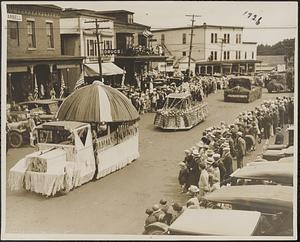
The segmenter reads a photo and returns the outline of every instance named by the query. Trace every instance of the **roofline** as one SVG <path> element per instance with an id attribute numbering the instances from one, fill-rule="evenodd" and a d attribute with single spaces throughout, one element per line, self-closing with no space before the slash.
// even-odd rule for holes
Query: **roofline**
<path id="1" fill-rule="evenodd" d="M 6 7 L 14 7 L 12 6 L 20 7 L 24 6 L 39 7 L 50 9 L 57 10 L 57 11 L 61 11 L 64 9 L 60 7 L 53 4 L 15 4 L 11 3 L 6 5 L 8 6 Z"/>
<path id="2" fill-rule="evenodd" d="M 246 41 L 241 43 L 244 44 L 257 44 L 257 42 L 253 42 L 249 41 L 250 42 Z"/>
<path id="3" fill-rule="evenodd" d="M 121 12 L 134 14 L 135 13 L 127 10 L 107 10 L 105 11 L 98 11 L 96 12 L 103 13 L 120 13 Z"/>
<path id="4" fill-rule="evenodd" d="M 231 28 L 240 29 L 244 29 L 244 27 L 238 26 L 228 26 L 214 25 L 210 25 L 205 24 L 201 25 L 197 25 L 193 27 L 196 28 Z M 168 28 L 156 30 L 150 30 L 153 32 L 158 32 L 171 31 L 176 30 L 191 29 L 191 27 L 177 27 L 173 28 Z"/>
<path id="5" fill-rule="evenodd" d="M 114 17 L 110 17 L 105 15 L 101 15 L 97 13 L 97 11 L 86 9 L 77 9 L 67 8 L 62 11 L 62 15 L 67 14 L 75 14 L 79 16 L 87 16 L 96 17 L 100 17 L 104 19 L 115 20 L 115 18 Z M 67 16 L 62 16 L 62 18 L 70 18 Z M 85 13 L 82 11 L 87 11 L 91 13 Z"/>

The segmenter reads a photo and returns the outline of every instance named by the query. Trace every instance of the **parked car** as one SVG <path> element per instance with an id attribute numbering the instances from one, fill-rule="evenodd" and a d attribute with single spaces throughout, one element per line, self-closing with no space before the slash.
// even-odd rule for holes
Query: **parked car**
<path id="1" fill-rule="evenodd" d="M 215 236 L 246 236 L 261 235 L 261 213 L 256 211 L 227 210 L 203 209 L 187 209 L 169 226 L 163 223 L 157 222 L 146 226 L 144 234 L 153 235 L 192 235 Z"/>
<path id="2" fill-rule="evenodd" d="M 294 171 L 292 162 L 268 161 L 265 162 L 252 162 L 245 166 L 236 170 L 230 175 L 232 183 L 232 185 L 241 182 L 249 184 L 260 184 L 265 183 L 275 184 L 288 185 L 293 186 L 293 173 Z"/>
<path id="3" fill-rule="evenodd" d="M 262 88 L 257 86 L 254 86 L 254 80 L 252 77 L 246 76 L 238 76 L 236 77 L 232 77 L 229 81 L 228 88 L 224 90 L 224 101 L 227 102 L 251 102 L 262 97 Z"/>
<path id="4" fill-rule="evenodd" d="M 269 228 L 265 235 L 291 236 L 293 233 L 293 186 L 271 185 L 243 185 L 241 186 L 224 186 L 219 189 L 207 194 L 204 198 L 206 202 L 217 204 L 220 208 L 228 206 L 235 210 L 258 211 L 262 213 L 264 219 L 269 226 Z"/>
<path id="5" fill-rule="evenodd" d="M 62 103 L 63 99 L 40 99 L 42 100 L 28 101 L 19 103 L 20 106 L 24 108 L 25 107 L 27 107 L 32 115 L 34 115 L 38 116 L 42 123 L 46 122 L 51 121 L 53 120 L 57 111 L 58 111 L 59 105 L 60 104 Z"/>
<path id="6" fill-rule="evenodd" d="M 14 148 L 18 148 L 22 146 L 24 144 L 28 144 L 29 142 L 30 134 L 29 136 L 28 123 L 28 116 L 30 115 L 28 111 L 11 111 L 7 113 L 8 117 L 6 127 L 7 125 L 7 148 L 11 147 Z"/>
<path id="7" fill-rule="evenodd" d="M 265 83 L 266 88 L 267 88 L 269 93 L 274 92 L 289 92 L 294 90 L 293 83 L 294 81 L 294 77 L 293 77 L 291 72 L 277 72 L 269 74 L 267 81 Z"/>

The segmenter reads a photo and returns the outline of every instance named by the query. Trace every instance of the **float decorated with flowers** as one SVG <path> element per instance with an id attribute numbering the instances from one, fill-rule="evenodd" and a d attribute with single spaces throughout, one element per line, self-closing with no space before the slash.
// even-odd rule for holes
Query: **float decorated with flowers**
<path id="1" fill-rule="evenodd" d="M 9 172 L 8 183 L 12 191 L 23 189 L 48 196 L 52 196 L 60 192 L 65 193 L 93 179 L 98 179 L 124 167 L 139 157 L 138 142 L 138 125 L 139 115 L 127 97 L 117 90 L 96 80 L 93 84 L 82 87 L 75 91 L 65 99 L 58 111 L 56 116 L 57 120 L 39 125 L 36 129 L 38 151 L 28 155 L 17 162 L 15 166 L 11 168 Z"/>
<path id="2" fill-rule="evenodd" d="M 191 94 L 189 93 L 173 93 L 168 95 L 165 104 L 163 108 L 157 111 L 154 122 L 154 126 L 164 129 L 177 130 L 181 130 L 190 129 L 201 122 L 205 120 L 208 114 L 208 106 L 206 102 L 192 101 Z"/>

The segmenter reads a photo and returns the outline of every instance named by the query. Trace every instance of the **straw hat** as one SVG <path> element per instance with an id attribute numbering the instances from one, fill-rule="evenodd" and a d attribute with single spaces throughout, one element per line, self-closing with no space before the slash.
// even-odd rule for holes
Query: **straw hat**
<path id="1" fill-rule="evenodd" d="M 189 191 L 193 193 L 195 193 L 199 192 L 199 188 L 197 186 L 193 185 L 191 185 L 188 190 Z"/>

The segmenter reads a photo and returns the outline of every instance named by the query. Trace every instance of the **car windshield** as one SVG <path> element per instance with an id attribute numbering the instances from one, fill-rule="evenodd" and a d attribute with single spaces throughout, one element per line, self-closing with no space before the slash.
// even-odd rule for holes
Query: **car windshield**
<path id="1" fill-rule="evenodd" d="M 243 87 L 250 90 L 251 88 L 251 81 L 249 79 L 245 78 L 233 78 L 229 80 L 229 84 L 228 88 L 233 88 L 237 86 Z"/>
<path id="2" fill-rule="evenodd" d="M 73 134 L 69 131 L 64 129 L 60 130 L 48 129 L 39 129 L 38 132 L 38 139 L 39 143 L 59 144 L 65 144 L 74 145 L 74 141 Z"/>
<path id="3" fill-rule="evenodd" d="M 187 101 L 186 99 L 174 98 L 168 98 L 168 101 L 166 102 L 167 106 L 166 104 L 165 108 L 172 109 L 186 109 L 187 107 Z"/>

